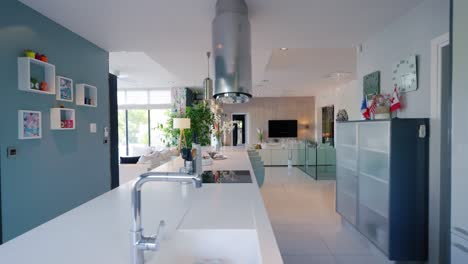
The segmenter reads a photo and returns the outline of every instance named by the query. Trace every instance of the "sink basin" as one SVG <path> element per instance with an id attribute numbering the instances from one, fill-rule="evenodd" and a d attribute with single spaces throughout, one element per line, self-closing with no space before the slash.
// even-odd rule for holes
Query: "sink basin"
<path id="1" fill-rule="evenodd" d="M 208 230 L 177 230 L 175 233 L 161 241 L 160 251 L 152 253 L 145 253 L 146 263 L 163 264 L 226 264 L 258 264 L 262 263 L 257 234 L 256 230 Z"/>

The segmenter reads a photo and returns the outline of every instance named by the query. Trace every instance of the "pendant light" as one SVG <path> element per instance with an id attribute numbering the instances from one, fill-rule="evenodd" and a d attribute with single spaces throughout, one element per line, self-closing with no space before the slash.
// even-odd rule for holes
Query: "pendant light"
<path id="1" fill-rule="evenodd" d="M 204 100 L 207 102 L 211 100 L 213 95 L 213 82 L 211 78 L 210 77 L 210 60 L 211 52 L 207 52 L 207 57 L 208 73 L 208 77 L 204 79 Z"/>

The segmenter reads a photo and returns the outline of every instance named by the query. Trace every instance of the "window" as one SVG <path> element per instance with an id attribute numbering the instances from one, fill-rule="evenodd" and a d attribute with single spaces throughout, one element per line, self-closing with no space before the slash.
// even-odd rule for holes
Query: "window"
<path id="1" fill-rule="evenodd" d="M 159 148 L 164 147 L 163 136 L 160 129 L 161 125 L 166 125 L 168 118 L 166 112 L 170 111 L 171 99 L 171 90 L 122 90 L 118 91 L 118 103 L 120 108 L 118 112 L 119 138 L 119 152 L 120 156 L 138 156 L 144 154 L 147 150 L 148 146 L 153 146 Z"/>
<path id="2" fill-rule="evenodd" d="M 148 104 L 148 91 L 127 91 L 126 94 L 126 99 L 125 103 L 129 105 L 144 105 Z"/>
<path id="3" fill-rule="evenodd" d="M 127 156 L 128 151 L 127 146 L 127 125 L 126 110 L 118 110 L 118 130 L 119 154 L 122 158 L 122 156 Z"/>
<path id="4" fill-rule="evenodd" d="M 147 148 L 150 144 L 149 139 L 149 129 L 148 110 L 127 110 L 127 120 L 128 126 L 127 130 L 128 144 L 128 151 L 130 156 L 136 156 L 140 155 L 145 154 Z"/>
<path id="5" fill-rule="evenodd" d="M 149 93 L 149 104 L 152 105 L 166 104 L 170 104 L 171 98 L 171 91 L 169 90 L 150 90 Z"/>
<path id="6" fill-rule="evenodd" d="M 171 90 L 167 89 L 149 89 L 143 90 L 131 89 L 126 90 L 118 90 L 118 104 L 121 109 L 126 108 L 136 108 L 147 109 L 160 108 L 160 106 L 164 106 L 161 108 L 168 108 L 171 103 Z"/>
<path id="7" fill-rule="evenodd" d="M 169 110 L 167 109 L 154 109 L 150 110 L 150 117 L 151 123 L 150 121 L 151 133 L 151 145 L 159 147 L 159 146 L 163 147 L 165 145 L 163 141 L 163 135 L 160 129 L 161 126 L 165 126 L 166 125 L 169 118 L 167 114 L 165 113 Z"/>

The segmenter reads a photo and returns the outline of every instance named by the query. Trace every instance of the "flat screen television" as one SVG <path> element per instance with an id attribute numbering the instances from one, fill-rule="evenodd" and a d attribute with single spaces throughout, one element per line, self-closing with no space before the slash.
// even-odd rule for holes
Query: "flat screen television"
<path id="1" fill-rule="evenodd" d="M 268 134 L 269 138 L 296 138 L 297 136 L 297 130 L 298 124 L 297 120 L 269 120 L 269 125 Z"/>

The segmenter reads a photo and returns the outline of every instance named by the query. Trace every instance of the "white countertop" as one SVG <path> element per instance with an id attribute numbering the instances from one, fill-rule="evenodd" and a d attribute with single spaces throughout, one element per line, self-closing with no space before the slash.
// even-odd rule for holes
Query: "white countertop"
<path id="1" fill-rule="evenodd" d="M 269 219 L 246 152 L 242 149 L 228 148 L 223 151 L 229 158 L 221 161 L 214 161 L 212 165 L 204 167 L 204 170 L 250 170 L 253 184 L 204 184 L 201 189 L 194 189 L 191 184 L 167 183 L 146 183 L 142 192 L 142 212 L 143 226 L 147 235 L 155 233 L 160 220 L 164 219 L 167 224 L 164 234 L 165 239 L 170 239 L 172 233 L 177 229 L 220 229 L 257 230 L 262 263 L 271 264 L 283 263 Z M 130 200 L 131 182 L 102 195 L 26 233 L 0 246 L 0 263 L 29 264 L 35 263 L 44 264 L 91 264 L 95 263 L 130 264 L 130 250 L 131 204 Z M 155 171 L 178 171 L 181 165 L 181 160 L 174 160 L 159 167 Z M 164 239 L 161 243 L 161 250 L 164 250 Z"/>

